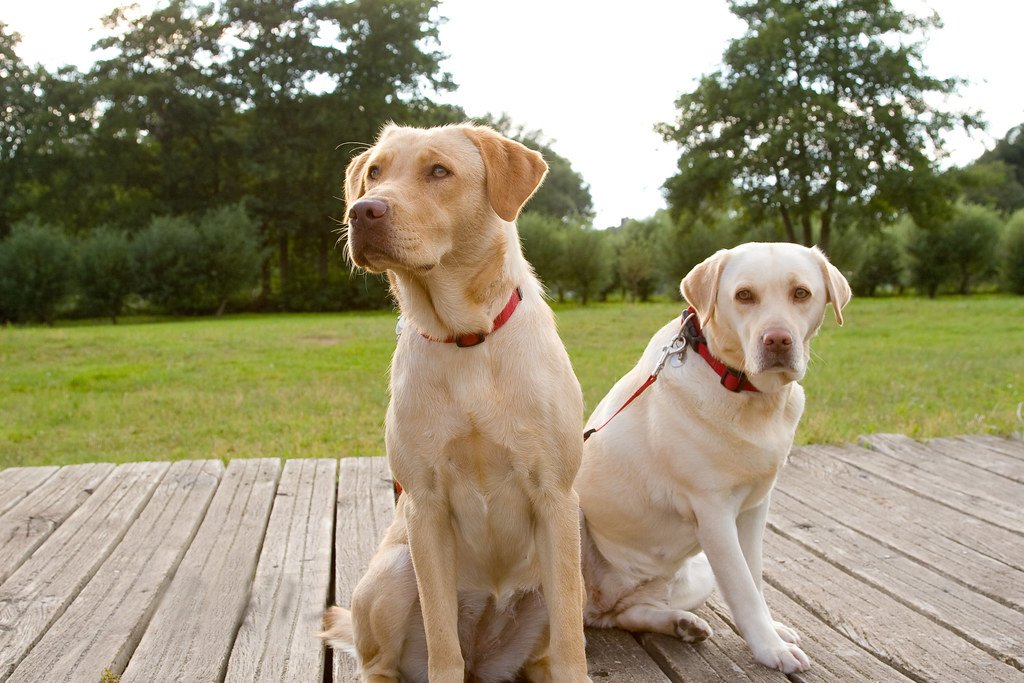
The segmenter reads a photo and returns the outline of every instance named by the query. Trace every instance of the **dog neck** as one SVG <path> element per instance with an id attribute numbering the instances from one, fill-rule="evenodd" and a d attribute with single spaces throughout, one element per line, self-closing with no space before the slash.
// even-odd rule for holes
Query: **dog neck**
<path id="1" fill-rule="evenodd" d="M 533 276 L 523 256 L 513 224 L 506 224 L 507 229 L 488 245 L 474 250 L 476 254 L 445 257 L 437 266 L 426 272 L 388 270 L 388 276 L 392 292 L 404 318 L 422 334 L 433 339 L 444 339 L 469 334 L 490 334 L 495 318 L 508 302 L 510 293 Z"/>

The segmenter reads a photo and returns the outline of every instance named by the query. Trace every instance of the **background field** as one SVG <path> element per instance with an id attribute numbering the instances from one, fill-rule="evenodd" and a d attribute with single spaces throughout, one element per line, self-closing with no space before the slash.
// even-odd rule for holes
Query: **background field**
<path id="1" fill-rule="evenodd" d="M 386 402 L 387 365 L 394 346 L 394 313 L 260 316 L 104 325 L 0 329 L 0 466 L 212 457 L 329 457 L 383 453 L 382 423 Z M 1024 297 L 975 297 L 963 298 L 854 299 L 841 329 L 829 317 L 813 346 L 814 358 L 805 382 L 809 402 L 798 435 L 799 443 L 844 442 L 866 433 L 897 432 L 920 438 L 971 433 L 1009 434 L 1021 429 L 1016 412 L 1024 396 Z M 611 304 L 557 308 L 560 329 L 583 387 L 588 412 L 637 358 L 652 333 L 679 311 L 679 303 Z"/>

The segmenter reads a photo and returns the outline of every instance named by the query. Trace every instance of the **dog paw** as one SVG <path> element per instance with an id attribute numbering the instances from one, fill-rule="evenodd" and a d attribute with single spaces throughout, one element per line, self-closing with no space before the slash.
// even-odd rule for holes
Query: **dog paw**
<path id="1" fill-rule="evenodd" d="M 787 674 L 800 672 L 808 670 L 811 665 L 810 659 L 799 647 L 791 643 L 780 643 L 780 646 L 768 650 L 762 653 L 754 652 L 754 657 L 759 663 Z"/>
<path id="2" fill-rule="evenodd" d="M 776 621 L 773 623 L 775 631 L 782 640 L 787 643 L 798 645 L 801 643 L 801 638 L 799 632 L 794 629 Z"/>
<path id="3" fill-rule="evenodd" d="M 684 642 L 691 643 L 695 643 L 705 640 L 714 634 L 709 624 L 701 618 L 693 614 L 687 614 L 676 620 L 675 627 L 676 636 Z"/>

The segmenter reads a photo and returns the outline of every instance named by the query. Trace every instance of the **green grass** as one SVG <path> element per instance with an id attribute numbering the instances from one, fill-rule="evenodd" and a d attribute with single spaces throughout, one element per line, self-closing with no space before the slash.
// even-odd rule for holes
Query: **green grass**
<path id="1" fill-rule="evenodd" d="M 386 401 L 387 365 L 394 346 L 394 313 L 252 316 L 166 322 L 0 329 L 0 466 L 218 457 L 329 457 L 383 453 L 382 424 Z M 1024 398 L 1024 298 L 984 297 L 938 299 L 855 299 L 846 311 L 847 325 L 840 329 L 829 318 L 813 345 L 814 359 L 804 383 L 809 400 L 798 436 L 799 443 L 843 442 L 871 432 L 901 432 L 917 438 L 970 433 L 1008 434 L 1019 429 L 1016 408 Z M 616 379 L 633 365 L 652 333 L 680 311 L 677 303 L 557 307 L 559 327 L 583 387 L 588 411 L 593 408 Z"/>

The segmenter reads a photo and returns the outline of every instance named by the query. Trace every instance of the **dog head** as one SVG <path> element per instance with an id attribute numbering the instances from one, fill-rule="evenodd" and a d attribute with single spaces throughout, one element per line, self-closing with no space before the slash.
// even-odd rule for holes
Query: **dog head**
<path id="1" fill-rule="evenodd" d="M 693 269 L 681 282 L 681 293 L 696 310 L 713 354 L 729 365 L 744 371 L 760 389 L 768 389 L 802 379 L 806 371 L 810 352 L 810 341 L 822 324 L 827 303 L 832 304 L 837 323 L 843 325 L 842 311 L 851 298 L 851 290 L 845 278 L 818 248 L 786 243 L 747 243 L 728 250 L 720 250 Z"/>
<path id="2" fill-rule="evenodd" d="M 353 159 L 346 170 L 345 190 L 348 250 L 352 263 L 374 273 L 389 270 L 412 274 L 429 272 L 437 266 L 479 263 L 505 251 L 504 230 L 495 229 L 495 223 L 512 222 L 546 175 L 547 166 L 540 154 L 485 127 L 465 125 L 420 129 L 389 124 L 384 128 L 373 146 Z"/>

